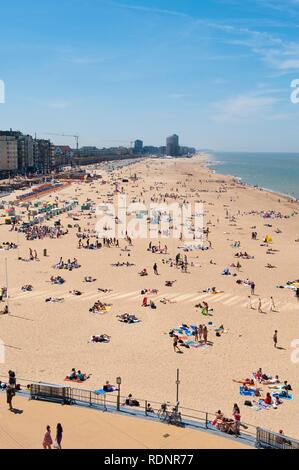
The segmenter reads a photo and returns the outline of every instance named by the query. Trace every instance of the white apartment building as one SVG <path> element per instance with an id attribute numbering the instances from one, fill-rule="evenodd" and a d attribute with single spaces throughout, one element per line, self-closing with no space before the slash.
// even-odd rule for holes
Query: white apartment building
<path id="1" fill-rule="evenodd" d="M 12 136 L 5 136 L 7 135 L 1 136 L 0 134 L 0 171 L 13 171 L 11 172 L 17 171 L 18 167 L 18 145 L 16 137 Z"/>

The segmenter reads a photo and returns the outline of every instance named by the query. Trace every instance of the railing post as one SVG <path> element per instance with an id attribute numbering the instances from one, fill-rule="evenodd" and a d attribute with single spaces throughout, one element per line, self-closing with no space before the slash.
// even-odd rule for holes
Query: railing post
<path id="1" fill-rule="evenodd" d="M 206 414 L 205 421 L 206 429 L 208 429 L 208 414 L 206 411 L 205 416 Z"/>
<path id="2" fill-rule="evenodd" d="M 145 416 L 148 416 L 147 409 L 148 408 L 147 405 L 147 401 L 145 401 Z"/>
<path id="3" fill-rule="evenodd" d="M 90 406 L 92 406 L 92 392 L 90 391 L 89 395 L 90 395 L 89 399 L 90 403 Z"/>

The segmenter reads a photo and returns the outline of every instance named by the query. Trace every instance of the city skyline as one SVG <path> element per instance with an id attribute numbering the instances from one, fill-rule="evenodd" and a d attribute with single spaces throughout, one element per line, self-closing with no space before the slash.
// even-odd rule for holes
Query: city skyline
<path id="1" fill-rule="evenodd" d="M 299 151 L 298 130 L 299 105 L 291 101 L 291 82 L 299 78 L 299 63 L 298 26 L 299 4 L 297 0 L 246 1 L 234 0 L 209 0 L 205 2 L 165 0 L 137 0 L 117 1 L 63 0 L 59 2 L 60 15 L 56 15 L 58 2 L 43 1 L 36 9 L 36 2 L 16 0 L 13 4 L 2 5 L 3 22 L 0 30 L 1 48 L 0 80 L 5 84 L 5 103 L 0 103 L 0 129 L 12 128 L 42 138 L 49 138 L 50 133 L 79 134 L 81 146 L 93 145 L 99 148 L 114 146 L 128 146 L 130 141 L 141 139 L 146 143 L 157 146 L 164 145 L 165 137 L 176 132 L 181 136 L 181 145 L 231 151 Z M 75 146 L 72 138 L 56 137 L 54 143 Z"/>

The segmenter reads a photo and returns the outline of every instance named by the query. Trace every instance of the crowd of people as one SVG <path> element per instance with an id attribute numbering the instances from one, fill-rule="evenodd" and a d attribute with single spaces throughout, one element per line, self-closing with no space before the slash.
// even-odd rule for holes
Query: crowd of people
<path id="1" fill-rule="evenodd" d="M 56 225 L 52 226 L 42 225 L 26 225 L 19 228 L 19 232 L 21 232 L 25 234 L 27 240 L 34 240 L 38 239 L 40 240 L 48 237 L 54 239 L 68 234 L 68 229 L 63 229 L 63 227 Z"/>

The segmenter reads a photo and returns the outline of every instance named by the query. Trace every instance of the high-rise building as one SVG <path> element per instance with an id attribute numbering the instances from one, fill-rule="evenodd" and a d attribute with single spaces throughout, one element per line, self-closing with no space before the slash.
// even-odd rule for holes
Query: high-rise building
<path id="1" fill-rule="evenodd" d="M 15 136 L 5 135 L 0 135 L 0 172 L 17 172 L 18 168 L 18 152 L 17 139 Z"/>
<path id="2" fill-rule="evenodd" d="M 24 135 L 19 131 L 14 131 L 11 129 L 7 131 L 0 131 L 0 136 L 5 137 L 3 136 L 12 137 L 17 141 L 17 156 L 18 172 L 26 173 L 28 170 L 32 170 L 34 165 L 34 158 L 33 160 L 34 155 L 33 140 L 32 136 L 28 135 Z"/>
<path id="3" fill-rule="evenodd" d="M 41 173 L 46 174 L 50 172 L 52 168 L 53 152 L 53 148 L 50 140 L 39 139 L 35 139 L 33 143 L 33 152 L 34 166 L 35 170 Z"/>
<path id="4" fill-rule="evenodd" d="M 18 138 L 18 168 L 22 173 L 26 173 L 28 170 L 32 170 L 34 166 L 34 155 L 33 140 L 32 136 L 28 135 L 23 135 L 21 134 Z"/>
<path id="5" fill-rule="evenodd" d="M 142 154 L 143 150 L 143 141 L 141 140 L 136 140 L 134 144 L 134 153 L 137 154 Z"/>
<path id="6" fill-rule="evenodd" d="M 174 135 L 168 137 L 166 143 L 166 154 L 169 156 L 178 156 L 180 153 L 179 140 L 179 136 L 175 134 L 172 134 Z"/>

